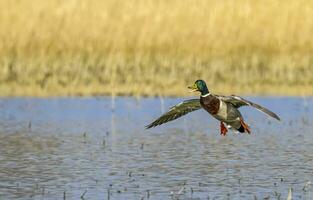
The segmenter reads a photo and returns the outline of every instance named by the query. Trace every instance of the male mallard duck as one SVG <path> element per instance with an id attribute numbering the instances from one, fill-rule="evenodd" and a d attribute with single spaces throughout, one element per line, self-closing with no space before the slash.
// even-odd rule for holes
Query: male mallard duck
<path id="1" fill-rule="evenodd" d="M 164 114 L 150 124 L 145 127 L 148 129 L 176 119 L 190 112 L 203 108 L 215 118 L 220 121 L 221 135 L 225 136 L 228 131 L 224 124 L 224 123 L 230 128 L 237 130 L 242 133 L 246 132 L 250 134 L 250 130 L 249 126 L 245 123 L 241 114 L 238 109 L 239 107 L 244 106 L 251 106 L 264 113 L 278 120 L 281 120 L 276 114 L 269 110 L 259 105 L 249 101 L 245 99 L 235 95 L 227 96 L 215 95 L 209 92 L 205 82 L 202 80 L 197 80 L 193 86 L 187 87 L 193 92 L 198 90 L 201 94 L 200 99 L 192 99 L 184 101 L 171 108 L 168 112 Z"/>

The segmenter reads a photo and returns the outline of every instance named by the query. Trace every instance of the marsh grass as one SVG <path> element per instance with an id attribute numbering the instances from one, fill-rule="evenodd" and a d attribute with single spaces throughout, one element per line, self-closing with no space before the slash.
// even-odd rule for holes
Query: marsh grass
<path id="1" fill-rule="evenodd" d="M 214 92 L 221 93 L 288 95 L 313 95 L 313 2 L 308 0 L 236 0 L 196 0 L 163 0 L 155 1 L 137 0 L 127 1 L 121 0 L 91 1 L 75 0 L 62 1 L 58 0 L 45 1 L 35 0 L 30 3 L 26 0 L 0 1 L 0 87 L 1 95 L 18 96 L 89 95 L 162 95 L 166 96 L 187 95 L 186 86 L 201 78 L 206 80 Z"/>

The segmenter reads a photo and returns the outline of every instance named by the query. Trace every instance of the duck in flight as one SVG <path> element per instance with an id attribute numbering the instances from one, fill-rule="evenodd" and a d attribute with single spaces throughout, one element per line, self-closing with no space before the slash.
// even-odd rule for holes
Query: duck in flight
<path id="1" fill-rule="evenodd" d="M 249 126 L 245 123 L 243 117 L 238 109 L 242 106 L 251 106 L 260 111 L 278 120 L 280 120 L 279 116 L 273 112 L 257 104 L 247 100 L 241 97 L 233 95 L 229 96 L 225 96 L 217 95 L 210 93 L 206 85 L 205 81 L 201 80 L 197 80 L 192 86 L 188 87 L 193 92 L 197 91 L 201 93 L 200 99 L 192 99 L 184 101 L 174 106 L 167 112 L 154 121 L 145 127 L 148 129 L 176 119 L 188 113 L 202 108 L 205 110 L 215 118 L 220 121 L 220 134 L 224 136 L 227 134 L 228 130 L 224 124 L 225 123 L 227 127 L 238 131 L 242 133 L 246 133 L 250 134 L 251 131 Z"/>

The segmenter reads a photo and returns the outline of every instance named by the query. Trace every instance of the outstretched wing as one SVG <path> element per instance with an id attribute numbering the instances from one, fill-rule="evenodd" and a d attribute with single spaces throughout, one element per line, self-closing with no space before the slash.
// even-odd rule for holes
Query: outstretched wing
<path id="1" fill-rule="evenodd" d="M 229 96 L 218 96 L 224 101 L 230 103 L 236 107 L 237 108 L 241 107 L 242 106 L 251 106 L 264 113 L 278 120 L 280 120 L 279 116 L 273 112 L 257 104 L 247 100 L 241 97 L 233 95 Z"/>
<path id="2" fill-rule="evenodd" d="M 154 121 L 145 127 L 148 129 L 176 119 L 190 112 L 200 109 L 201 107 L 199 99 L 191 99 L 182 102 L 174 106 L 167 112 Z"/>

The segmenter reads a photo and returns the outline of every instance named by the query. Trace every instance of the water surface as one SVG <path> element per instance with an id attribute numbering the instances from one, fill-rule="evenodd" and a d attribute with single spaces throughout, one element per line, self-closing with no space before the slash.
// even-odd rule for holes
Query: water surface
<path id="1" fill-rule="evenodd" d="M 247 97 L 273 110 L 281 116 L 282 122 L 271 119 L 257 111 L 247 107 L 241 109 L 246 121 L 252 127 L 252 135 L 230 133 L 225 137 L 219 136 L 219 123 L 202 110 L 196 111 L 178 120 L 150 130 L 145 130 L 144 126 L 160 115 L 162 111 L 177 103 L 182 99 L 168 99 L 150 98 L 137 100 L 133 98 L 116 98 L 113 113 L 111 98 L 53 98 L 49 99 L 19 98 L 6 98 L 0 100 L 0 199 L 78 199 L 169 199 L 251 199 L 255 198 L 286 199 L 289 187 L 293 189 L 293 198 L 298 199 L 311 199 L 312 190 L 309 181 L 313 181 L 313 98 L 267 97 Z"/>

